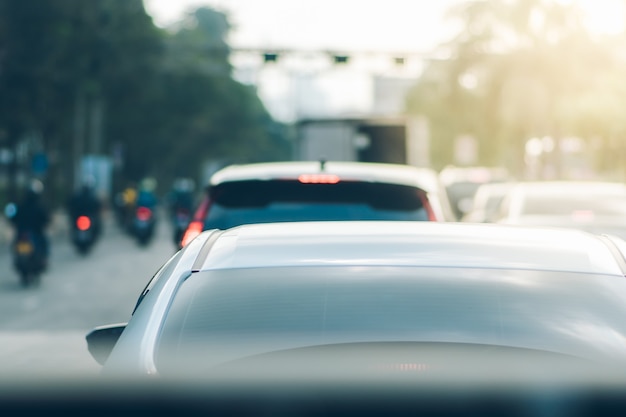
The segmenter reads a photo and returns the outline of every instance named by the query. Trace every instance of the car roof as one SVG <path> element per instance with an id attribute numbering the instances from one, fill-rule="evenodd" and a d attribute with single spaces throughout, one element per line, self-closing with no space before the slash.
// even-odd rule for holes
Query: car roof
<path id="1" fill-rule="evenodd" d="M 318 266 L 405 266 L 459 268 L 484 268 L 555 271 L 563 271 L 624 276 L 624 259 L 615 246 L 601 238 L 585 232 L 567 229 L 537 228 L 498 225 L 424 222 L 383 222 L 340 221 L 336 222 L 305 222 L 245 225 L 222 231 L 206 231 L 193 241 L 188 256 L 193 256 L 193 271 L 241 268 Z"/>
<path id="2" fill-rule="evenodd" d="M 517 192 L 522 191 L 525 193 L 539 193 L 543 194 L 564 193 L 570 194 L 579 192 L 582 190 L 589 193 L 596 194 L 615 193 L 620 194 L 626 194 L 626 185 L 618 182 L 598 181 L 530 181 L 517 183 L 513 189 Z"/>
<path id="3" fill-rule="evenodd" d="M 417 187 L 428 192 L 438 192 L 438 177 L 435 171 L 429 168 L 423 168 L 399 164 L 357 162 L 319 161 L 287 161 L 285 162 L 276 162 L 236 165 L 231 165 L 220 170 L 213 174 L 210 180 L 211 186 L 226 182 L 253 180 L 297 179 L 301 174 L 325 174 L 338 175 L 340 179 L 354 181 L 391 183 Z"/>

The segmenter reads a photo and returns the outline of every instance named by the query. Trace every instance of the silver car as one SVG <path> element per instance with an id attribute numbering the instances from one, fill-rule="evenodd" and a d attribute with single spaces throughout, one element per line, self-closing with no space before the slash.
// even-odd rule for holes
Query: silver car
<path id="1" fill-rule="evenodd" d="M 468 382 L 487 378 L 505 379 L 518 376 L 571 378 L 573 369 L 605 378 L 607 371 L 620 370 L 626 362 L 626 263 L 623 252 L 624 242 L 617 238 L 591 235 L 582 231 L 455 223 L 419 222 L 366 222 L 350 221 L 259 224 L 204 232 L 162 266 L 140 296 L 130 322 L 97 328 L 87 336 L 90 351 L 104 366 L 105 374 L 119 375 L 232 379 L 319 378 L 374 379 L 404 377 L 432 380 L 450 377 Z"/>

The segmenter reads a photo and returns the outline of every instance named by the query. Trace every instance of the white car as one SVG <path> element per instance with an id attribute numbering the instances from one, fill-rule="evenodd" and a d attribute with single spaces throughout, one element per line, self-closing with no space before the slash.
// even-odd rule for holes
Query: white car
<path id="1" fill-rule="evenodd" d="M 504 199 L 500 207 L 497 222 L 512 225 L 561 227 L 578 229 L 599 234 L 613 234 L 622 237 L 626 237 L 626 185 L 621 183 L 592 181 L 546 181 L 542 182 L 522 182 L 515 185 Z"/>
<path id="2" fill-rule="evenodd" d="M 397 164 L 327 161 L 291 161 L 236 165 L 229 166 L 213 174 L 204 196 L 195 213 L 181 242 L 182 247 L 204 230 L 215 229 L 224 229 L 248 223 L 311 221 L 377 220 L 412 221 L 447 221 L 453 218 L 444 188 L 440 184 L 436 172 L 430 169 Z"/>
<path id="3" fill-rule="evenodd" d="M 255 381 L 280 379 L 383 380 L 397 377 L 439 381 L 449 378 L 466 382 L 520 377 L 571 378 L 574 369 L 603 378 L 626 365 L 626 265 L 623 240 L 610 237 L 601 237 L 574 230 L 529 228 L 457 223 L 417 222 L 364 222 L 351 221 L 260 224 L 204 232 L 171 258 L 147 285 L 128 324 L 107 326 L 94 330 L 87 338 L 91 353 L 104 364 L 104 373 L 111 375 L 227 380 L 252 377 Z"/>

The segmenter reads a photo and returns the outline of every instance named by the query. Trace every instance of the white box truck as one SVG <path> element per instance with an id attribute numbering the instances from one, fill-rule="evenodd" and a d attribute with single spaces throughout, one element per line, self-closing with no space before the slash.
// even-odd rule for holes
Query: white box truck
<path id="1" fill-rule="evenodd" d="M 297 129 L 298 135 L 294 159 L 299 160 L 327 160 L 396 163 L 425 167 L 430 165 L 427 124 L 423 118 L 396 117 L 368 117 L 316 118 L 302 119 L 297 122 Z"/>

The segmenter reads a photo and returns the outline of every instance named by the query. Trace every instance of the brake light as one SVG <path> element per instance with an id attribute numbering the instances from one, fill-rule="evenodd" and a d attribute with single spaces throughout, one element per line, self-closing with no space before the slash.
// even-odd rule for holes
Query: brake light
<path id="1" fill-rule="evenodd" d="M 298 177 L 298 181 L 301 183 L 322 184 L 335 184 L 340 182 L 340 177 L 336 175 L 332 174 L 303 174 Z"/>
<path id="2" fill-rule="evenodd" d="M 81 231 L 85 231 L 89 229 L 91 225 L 91 221 L 89 217 L 87 216 L 79 216 L 76 220 L 76 227 Z"/>
<path id="3" fill-rule="evenodd" d="M 146 207 L 138 207 L 136 213 L 136 215 L 139 221 L 146 221 L 150 219 L 152 215 L 152 210 Z"/>
<path id="4" fill-rule="evenodd" d="M 211 199 L 207 197 L 201 202 L 199 206 L 196 210 L 194 214 L 194 220 L 190 222 L 187 228 L 179 245 L 181 248 L 187 245 L 204 230 L 204 220 L 207 216 L 212 203 Z"/>
<path id="5" fill-rule="evenodd" d="M 195 238 L 203 231 L 204 226 L 203 222 L 199 221 L 194 221 L 189 224 L 186 230 L 180 245 L 184 247 L 188 244 Z"/>

